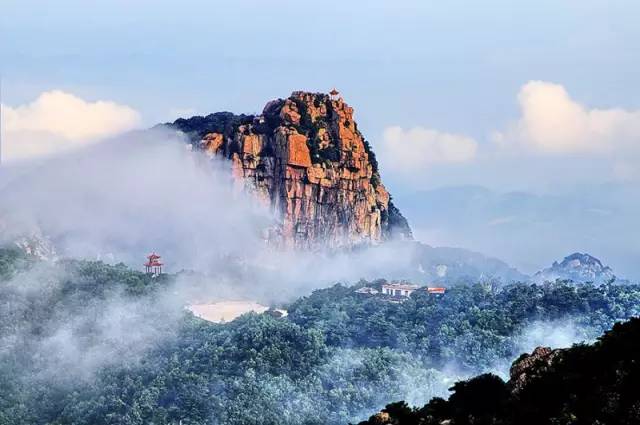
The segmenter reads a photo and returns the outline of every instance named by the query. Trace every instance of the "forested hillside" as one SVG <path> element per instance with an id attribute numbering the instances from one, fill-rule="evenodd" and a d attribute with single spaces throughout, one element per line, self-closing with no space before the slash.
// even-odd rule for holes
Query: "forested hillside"
<path id="1" fill-rule="evenodd" d="M 319 290 L 288 305 L 289 317 L 249 314 L 227 324 L 214 324 L 193 317 L 180 303 L 178 279 L 170 274 L 154 278 L 121 265 L 111 266 L 99 262 L 71 261 L 45 264 L 11 249 L 0 252 L 0 424 L 214 424 L 313 424 L 357 422 L 392 400 L 409 400 L 412 404 L 425 403 L 435 395 L 443 395 L 454 381 L 489 369 L 502 369 L 519 354 L 523 336 L 540 323 L 578 323 L 590 329 L 586 337 L 594 336 L 617 321 L 639 313 L 640 288 L 636 286 L 575 286 L 567 282 L 537 286 L 515 285 L 499 291 L 476 283 L 452 288 L 443 296 L 416 295 L 399 305 L 353 292 L 357 288 L 340 285 Z"/>
<path id="2" fill-rule="evenodd" d="M 633 425 L 640 423 L 640 363 L 640 319 L 634 318 L 625 323 L 618 323 L 591 345 L 577 345 L 569 349 L 552 351 L 528 364 L 524 370 L 527 377 L 525 381 L 516 382 L 514 375 L 508 383 L 495 375 L 485 374 L 454 384 L 449 399 L 435 398 L 421 408 L 411 408 L 404 402 L 398 402 L 387 405 L 385 409 L 359 425 L 411 425 L 415 424 L 436 425 L 447 423 L 454 425 L 474 424 L 479 425 L 499 424 L 506 425 L 584 424 Z"/>
<path id="3" fill-rule="evenodd" d="M 452 363 L 468 371 L 477 371 L 493 366 L 499 359 L 511 359 L 520 354 L 523 332 L 538 323 L 549 323 L 556 327 L 566 325 L 582 329 L 586 338 L 594 338 L 616 322 L 640 314 L 640 290 L 639 286 L 593 285 L 574 285 L 570 282 L 558 282 L 543 285 L 515 284 L 499 290 L 481 284 L 461 285 L 449 289 L 444 296 L 418 291 L 404 303 L 391 303 L 380 297 L 357 294 L 353 288 L 337 285 L 331 288 L 314 291 L 312 295 L 294 302 L 289 308 L 289 320 L 306 328 L 321 330 L 326 336 L 327 344 L 338 347 L 388 347 L 421 356 L 430 366 L 439 367 Z"/>

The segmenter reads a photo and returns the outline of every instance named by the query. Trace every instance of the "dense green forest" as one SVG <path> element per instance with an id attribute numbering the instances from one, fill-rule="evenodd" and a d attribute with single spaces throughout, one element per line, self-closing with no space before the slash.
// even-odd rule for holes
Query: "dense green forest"
<path id="1" fill-rule="evenodd" d="M 72 260 L 49 263 L 39 262 L 9 248 L 0 251 L 0 424 L 180 424 L 315 424 L 356 422 L 393 400 L 407 400 L 414 404 L 426 402 L 435 395 L 443 395 L 454 381 L 491 368 L 502 368 L 520 354 L 521 336 L 535 323 L 569 321 L 587 329 L 588 337 L 594 337 L 617 321 L 639 314 L 640 287 L 607 285 L 598 287 L 564 282 L 534 286 L 516 284 L 499 290 L 482 284 L 458 285 L 441 297 L 417 293 L 404 303 L 396 304 L 354 292 L 355 287 L 336 285 L 290 303 L 288 317 L 248 314 L 227 324 L 214 324 L 193 317 L 181 304 L 175 276 L 164 275 L 156 279 L 121 265 Z"/>
<path id="2" fill-rule="evenodd" d="M 380 297 L 357 294 L 352 288 L 339 285 L 318 291 L 291 304 L 289 308 L 289 320 L 306 328 L 322 330 L 328 345 L 340 347 L 387 347 L 413 353 L 422 357 L 431 366 L 439 367 L 452 362 L 468 371 L 480 371 L 494 364 L 497 359 L 514 359 L 521 351 L 520 342 L 516 337 L 531 324 L 537 322 L 556 322 L 560 324 L 568 319 L 588 337 L 594 338 L 615 323 L 640 313 L 640 288 L 636 286 L 602 285 L 575 285 L 570 282 L 557 282 L 545 285 L 515 284 L 499 289 L 483 284 L 459 285 L 449 289 L 444 296 L 432 295 L 419 290 L 405 303 L 391 303 Z"/>
<path id="3" fill-rule="evenodd" d="M 455 425 L 475 424 L 480 425 L 538 425 L 545 424 L 570 425 L 585 424 L 634 425 L 640 422 L 640 318 L 633 318 L 627 322 L 616 324 L 592 345 L 576 345 L 571 348 L 554 352 L 552 360 L 532 364 L 529 378 L 518 388 L 511 381 L 506 383 L 499 376 L 484 374 L 455 384 L 451 389 L 452 393 L 447 400 L 435 398 L 421 408 L 411 408 L 404 402 L 391 403 L 382 411 L 359 425 L 438 425 L 444 423 Z"/>

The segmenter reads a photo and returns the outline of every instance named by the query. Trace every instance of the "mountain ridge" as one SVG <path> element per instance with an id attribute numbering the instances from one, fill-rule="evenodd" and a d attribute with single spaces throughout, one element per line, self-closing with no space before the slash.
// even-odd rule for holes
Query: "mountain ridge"
<path id="1" fill-rule="evenodd" d="M 633 244 L 637 234 L 635 218 L 640 210 L 639 187 L 621 183 L 614 185 L 576 186 L 570 190 L 561 188 L 538 192 L 531 190 L 517 192 L 476 185 L 452 185 L 425 190 L 414 190 L 401 187 L 394 191 L 394 198 L 402 207 L 402 211 L 411 224 L 415 238 L 437 245 L 461 246 L 496 256 L 515 266 L 522 271 L 531 275 L 552 263 L 552 259 L 560 259 L 575 251 L 590 253 L 606 260 L 618 275 L 637 280 L 640 276 L 637 246 Z"/>

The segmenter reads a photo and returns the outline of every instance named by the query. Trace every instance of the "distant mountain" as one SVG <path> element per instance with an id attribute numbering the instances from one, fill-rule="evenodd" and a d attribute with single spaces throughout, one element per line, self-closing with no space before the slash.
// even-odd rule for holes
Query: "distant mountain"
<path id="1" fill-rule="evenodd" d="M 500 281 L 505 283 L 509 282 L 526 280 L 527 276 L 501 260 L 483 255 L 483 254 L 460 248 L 442 247 L 434 247 L 424 244 L 416 244 L 413 261 L 416 263 L 418 272 L 429 278 L 432 282 L 452 282 L 469 279 L 474 281 L 493 280 Z"/>
<path id="2" fill-rule="evenodd" d="M 564 258 L 561 262 L 554 262 L 551 267 L 543 269 L 535 274 L 532 279 L 536 282 L 540 282 L 562 280 L 569 280 L 580 283 L 591 282 L 597 284 L 603 284 L 617 279 L 611 268 L 605 265 L 598 259 L 586 253 L 574 253 Z"/>
<path id="3" fill-rule="evenodd" d="M 493 281 L 504 283 L 510 283 L 516 281 L 527 281 L 531 278 L 502 261 L 467 249 L 446 247 L 434 247 L 423 243 L 411 241 L 389 243 L 363 250 L 352 257 L 352 269 L 357 270 L 365 270 L 360 265 L 365 262 L 367 272 L 362 274 L 372 278 L 381 277 L 393 279 L 405 279 L 424 284 L 437 284 L 448 285 L 456 283 L 485 282 Z"/>
<path id="4" fill-rule="evenodd" d="M 637 242 L 640 238 L 640 228 L 637 224 L 637 218 L 640 214 L 640 186 L 620 183 L 585 187 L 574 187 L 546 193 L 522 192 L 499 192 L 476 186 L 447 187 L 419 192 L 403 192 L 401 187 L 394 189 L 394 200 L 410 223 L 416 239 L 426 241 L 435 246 L 459 246 L 499 258 L 527 273 L 532 274 L 551 263 L 550 259 L 559 259 L 568 254 L 577 251 L 591 253 L 606 259 L 618 274 L 635 280 L 640 278 L 640 246 Z"/>
<path id="5" fill-rule="evenodd" d="M 58 257 L 55 245 L 52 240 L 48 237 L 37 227 L 32 227 L 27 231 L 18 229 L 3 218 L 0 213 L 0 247 L 7 248 L 11 246 L 15 246 L 29 256 L 35 257 L 42 260 L 57 260 Z"/>
<path id="6" fill-rule="evenodd" d="M 28 255 L 36 257 L 42 260 L 57 260 L 57 255 L 55 247 L 51 240 L 39 232 L 32 232 L 34 233 L 17 238 L 14 242 L 15 245 Z"/>

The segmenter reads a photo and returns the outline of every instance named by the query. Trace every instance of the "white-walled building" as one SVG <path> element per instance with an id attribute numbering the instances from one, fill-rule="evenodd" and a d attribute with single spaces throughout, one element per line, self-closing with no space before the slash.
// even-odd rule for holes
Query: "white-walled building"
<path id="1" fill-rule="evenodd" d="M 403 283 L 389 283 L 382 285 L 382 294 L 397 297 L 409 297 L 413 292 L 419 288 L 419 286 L 411 284 Z"/>

